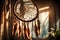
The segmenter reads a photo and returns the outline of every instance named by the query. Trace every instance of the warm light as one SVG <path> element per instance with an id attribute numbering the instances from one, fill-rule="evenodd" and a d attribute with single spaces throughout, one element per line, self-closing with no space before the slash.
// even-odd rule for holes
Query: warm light
<path id="1" fill-rule="evenodd" d="M 45 11 L 47 12 L 41 12 L 43 13 L 39 14 L 39 16 L 40 14 L 39 19 L 42 19 L 40 20 L 42 24 L 43 22 L 44 24 L 44 19 L 45 21 L 49 14 L 49 11 Z M 41 16 L 41 17 L 40 18 L 40 16 Z"/>
<path id="2" fill-rule="evenodd" d="M 39 11 L 49 9 L 49 6 L 45 6 L 47 7 L 40 8 Z"/>
<path id="3" fill-rule="evenodd" d="M 50 28 L 52 30 L 56 30 L 54 28 Z"/>
<path id="4" fill-rule="evenodd" d="M 1 24 L 1 37 L 3 35 L 4 29 L 4 24 Z"/>
<path id="5" fill-rule="evenodd" d="M 8 29 L 8 22 L 7 20 L 6 25 L 7 31 Z"/>
<path id="6" fill-rule="evenodd" d="M 2 18 L 1 26 L 1 30 L 0 33 L 1 31 L 0 37 L 1 35 L 1 40 L 2 40 L 2 36 L 4 32 L 4 9 L 2 15 L 2 16 L 1 20 Z"/>
<path id="7" fill-rule="evenodd" d="M 9 14 L 9 10 L 6 15 L 6 19 L 8 19 Z"/>

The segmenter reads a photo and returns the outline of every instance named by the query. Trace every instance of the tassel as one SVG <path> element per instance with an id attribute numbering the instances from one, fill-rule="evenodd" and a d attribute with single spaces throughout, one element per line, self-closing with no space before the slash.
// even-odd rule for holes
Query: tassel
<path id="1" fill-rule="evenodd" d="M 15 35 L 17 28 L 17 24 L 16 20 L 14 20 L 13 25 L 12 32 L 12 36 L 16 36 Z"/>
<path id="2" fill-rule="evenodd" d="M 38 35 L 40 35 L 40 23 L 39 19 L 37 19 L 38 31 Z"/>
<path id="3" fill-rule="evenodd" d="M 27 24 L 27 30 L 28 34 L 27 35 L 28 39 L 32 39 L 30 37 L 30 32 L 29 25 L 29 21 Z"/>
<path id="4" fill-rule="evenodd" d="M 27 36 L 26 35 L 26 26 L 24 21 L 24 40 L 26 40 Z"/>
<path id="5" fill-rule="evenodd" d="M 19 31 L 18 36 L 20 39 L 21 33 L 21 26 L 19 21 Z"/>
<path id="6" fill-rule="evenodd" d="M 36 24 L 36 20 L 35 22 L 35 31 L 37 38 L 38 36 L 37 29 L 38 29 Z"/>
<path id="7" fill-rule="evenodd" d="M 39 34 L 40 36 L 40 22 L 37 18 L 35 21 L 35 31 L 37 38 Z"/>

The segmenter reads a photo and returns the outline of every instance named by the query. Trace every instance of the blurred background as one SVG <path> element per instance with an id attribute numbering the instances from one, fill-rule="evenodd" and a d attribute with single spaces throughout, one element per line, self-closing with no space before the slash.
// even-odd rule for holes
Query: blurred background
<path id="1" fill-rule="evenodd" d="M 38 8 L 38 13 L 39 15 L 38 15 L 38 19 L 37 18 L 34 21 L 28 22 L 29 23 L 29 27 L 28 27 L 30 32 L 29 34 L 31 38 L 31 39 L 28 39 L 31 40 L 32 39 L 32 40 L 56 40 L 57 39 L 59 40 L 60 35 L 59 37 L 57 36 L 58 38 L 56 38 L 56 36 L 55 35 L 57 31 L 60 33 L 59 31 L 60 31 L 60 5 L 59 4 L 60 3 L 59 0 L 32 0 L 33 2 L 37 7 Z M 25 25 L 24 25 L 24 22 L 21 21 L 21 20 L 18 19 L 18 18 L 16 18 L 16 16 L 14 16 L 14 14 L 13 14 L 14 12 L 13 12 L 13 7 L 15 2 L 18 0 L 0 0 L 0 40 L 25 40 L 25 39 L 20 39 L 20 38 L 18 38 L 17 33 L 18 33 L 18 30 L 17 29 L 19 29 L 19 28 L 16 29 L 15 30 L 17 30 L 17 32 L 15 36 L 12 35 L 12 33 L 13 32 L 12 29 L 14 29 L 14 27 L 13 27 L 14 25 L 13 25 L 13 22 L 15 22 L 16 21 L 19 27 L 20 24 L 21 28 L 24 30 L 23 28 L 24 28 L 25 25 L 27 25 L 27 23 L 25 23 Z M 35 26 L 35 21 L 37 21 L 39 19 L 39 22 L 36 23 L 39 27 L 40 31 L 39 31 L 40 33 L 38 34 L 38 36 L 36 36 L 35 27 L 37 27 Z M 24 31 L 23 31 L 23 35 L 24 35 Z M 14 19 L 16 20 L 14 21 Z M 34 12 L 33 12 L 34 13 Z M 40 22 L 40 23 L 39 23 Z M 38 24 L 39 24 L 39 25 Z M 35 26 L 35 27 L 34 27 Z M 27 40 L 27 39 L 26 40 Z"/>

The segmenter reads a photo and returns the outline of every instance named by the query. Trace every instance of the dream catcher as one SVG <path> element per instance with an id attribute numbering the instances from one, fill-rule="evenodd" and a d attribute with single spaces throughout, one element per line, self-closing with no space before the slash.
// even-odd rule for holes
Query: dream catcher
<path id="1" fill-rule="evenodd" d="M 36 18 L 39 18 L 38 17 L 38 8 L 34 2 L 31 1 L 33 0 L 17 0 L 14 5 L 13 7 L 13 11 L 14 15 L 18 20 L 23 22 L 22 26 L 23 25 L 24 25 L 23 32 L 24 38 L 27 40 L 31 40 L 30 34 L 29 23 L 30 22 L 35 21 L 33 20 L 36 20 L 36 21 L 35 22 L 35 29 L 36 33 L 35 31 L 36 35 L 39 35 L 40 33 L 40 24 L 38 19 L 37 19 L 37 21 Z M 20 25 L 19 26 L 18 28 L 19 30 L 18 34 L 20 35 L 21 29 L 22 29 Z M 19 22 L 19 24 L 20 24 L 20 23 Z M 36 28 L 37 28 L 37 29 L 36 30 Z M 15 29 L 15 31 L 16 31 L 16 30 Z M 14 35 L 15 35 L 15 34 L 14 33 Z M 19 35 L 19 37 L 20 37 L 20 36 Z"/>

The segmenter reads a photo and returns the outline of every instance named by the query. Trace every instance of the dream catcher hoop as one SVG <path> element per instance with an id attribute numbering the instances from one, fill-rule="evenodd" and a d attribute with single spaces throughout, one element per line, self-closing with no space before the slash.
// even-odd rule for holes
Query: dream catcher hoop
<path id="1" fill-rule="evenodd" d="M 32 0 L 26 0 L 28 1 L 24 0 L 19 0 L 14 4 L 13 11 L 15 16 L 20 20 L 26 22 L 30 22 L 36 19 L 38 15 L 38 8 L 35 3 L 32 2 Z"/>

